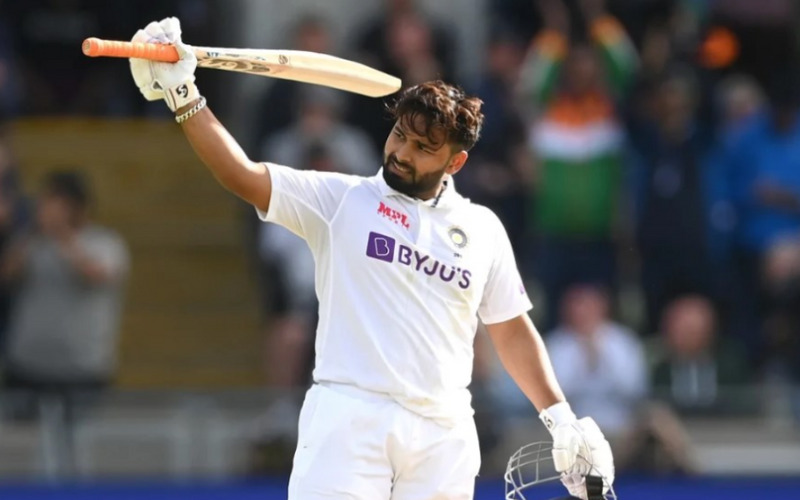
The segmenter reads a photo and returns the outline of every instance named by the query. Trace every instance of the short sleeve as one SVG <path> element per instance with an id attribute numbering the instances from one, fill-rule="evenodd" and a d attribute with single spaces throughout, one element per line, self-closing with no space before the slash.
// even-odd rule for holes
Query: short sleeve
<path id="1" fill-rule="evenodd" d="M 128 274 L 130 266 L 130 257 L 127 245 L 123 239 L 117 234 L 108 230 L 98 230 L 92 238 L 85 243 L 85 250 L 113 276 L 115 280 L 124 280 Z"/>
<path id="2" fill-rule="evenodd" d="M 272 191 L 268 212 L 256 209 L 260 220 L 276 223 L 287 228 L 299 236 L 306 239 L 317 230 L 321 229 L 331 221 L 349 188 L 359 182 L 361 178 L 337 173 L 299 170 L 280 165 L 269 163 L 268 168 L 272 186 Z"/>
<path id="3" fill-rule="evenodd" d="M 495 216 L 496 226 L 496 243 L 493 261 L 478 312 L 479 317 L 484 324 L 494 324 L 509 320 L 529 311 L 532 307 L 517 266 L 510 241 L 506 232 L 499 220 Z"/>

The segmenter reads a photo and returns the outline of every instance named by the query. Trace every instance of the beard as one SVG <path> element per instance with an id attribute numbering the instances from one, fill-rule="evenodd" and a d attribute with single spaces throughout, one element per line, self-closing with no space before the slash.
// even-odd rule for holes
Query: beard
<path id="1" fill-rule="evenodd" d="M 427 174 L 420 175 L 412 165 L 399 162 L 394 154 L 389 154 L 385 156 L 383 164 L 383 177 L 388 186 L 397 191 L 413 198 L 421 198 L 430 192 L 435 196 L 435 191 L 445 174 L 446 164 L 440 169 Z M 397 173 L 389 168 L 390 164 L 394 164 L 405 168 L 405 173 Z"/>

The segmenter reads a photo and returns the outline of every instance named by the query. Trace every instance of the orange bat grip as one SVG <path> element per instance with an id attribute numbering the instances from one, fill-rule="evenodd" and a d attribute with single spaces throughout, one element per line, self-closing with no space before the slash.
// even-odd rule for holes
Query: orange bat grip
<path id="1" fill-rule="evenodd" d="M 85 39 L 82 45 L 82 49 L 84 54 L 91 57 L 105 57 L 138 58 L 155 61 L 170 62 L 176 62 L 180 59 L 177 50 L 174 46 L 165 44 L 133 42 L 105 40 L 93 37 Z"/>

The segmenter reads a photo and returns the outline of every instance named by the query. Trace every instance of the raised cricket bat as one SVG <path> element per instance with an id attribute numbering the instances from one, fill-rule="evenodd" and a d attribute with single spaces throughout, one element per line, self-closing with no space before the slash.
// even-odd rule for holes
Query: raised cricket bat
<path id="1" fill-rule="evenodd" d="M 360 63 L 329 55 L 315 52 L 290 50 L 221 48 L 190 46 L 198 59 L 198 67 L 240 72 L 321 85 L 372 97 L 381 97 L 396 92 L 401 86 L 400 79 Z M 102 57 L 140 58 L 154 61 L 175 62 L 180 59 L 177 50 L 173 45 L 105 40 L 97 38 L 88 38 L 83 42 L 82 49 L 84 54 L 91 57 Z"/>

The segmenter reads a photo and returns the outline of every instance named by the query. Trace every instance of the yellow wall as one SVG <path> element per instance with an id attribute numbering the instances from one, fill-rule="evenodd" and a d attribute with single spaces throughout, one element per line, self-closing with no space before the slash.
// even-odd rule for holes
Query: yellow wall
<path id="1" fill-rule="evenodd" d="M 261 338 L 257 323 L 256 292 L 245 251 L 244 216 L 247 208 L 221 188 L 196 157 L 174 121 L 149 121 L 68 119 L 24 120 L 12 126 L 12 142 L 27 191 L 33 193 L 42 174 L 57 166 L 79 166 L 88 174 L 96 195 L 95 220 L 119 230 L 131 248 L 132 264 L 121 339 L 119 385 L 132 388 L 249 386 L 261 384 Z"/>

